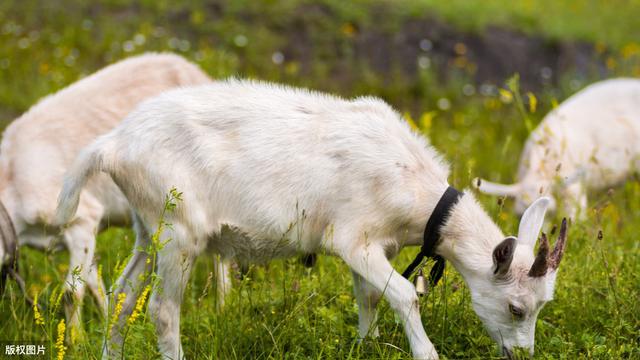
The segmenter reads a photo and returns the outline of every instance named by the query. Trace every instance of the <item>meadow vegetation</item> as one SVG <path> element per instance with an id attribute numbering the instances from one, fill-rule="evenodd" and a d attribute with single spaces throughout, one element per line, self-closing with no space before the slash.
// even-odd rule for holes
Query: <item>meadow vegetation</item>
<path id="1" fill-rule="evenodd" d="M 4 126 L 41 98 L 120 58 L 147 51 L 174 51 L 196 62 L 214 78 L 240 75 L 310 87 L 347 96 L 376 95 L 388 101 L 452 163 L 451 184 L 464 190 L 476 176 L 507 183 L 513 180 L 522 145 L 529 132 L 553 106 L 588 83 L 613 75 L 640 76 L 639 1 L 526 1 L 522 2 L 484 1 L 388 1 L 374 0 L 347 2 L 334 0 L 238 1 L 219 3 L 152 1 L 101 0 L 96 2 L 4 0 L 0 4 L 0 123 Z M 316 266 L 308 270 L 297 259 L 277 260 L 265 266 L 253 266 L 244 278 L 234 272 L 233 287 L 222 312 L 216 309 L 213 255 L 205 253 L 197 262 L 186 291 L 182 312 L 182 339 L 188 358 L 215 359 L 325 358 L 330 359 L 409 358 L 409 347 L 402 328 L 385 301 L 380 304 L 379 339 L 357 342 L 357 312 L 349 268 L 336 258 L 320 256 Z M 640 187 L 639 174 L 620 186 L 590 197 L 588 218 L 571 224 L 567 250 L 558 276 L 555 299 L 538 316 L 535 357 L 547 359 L 640 358 Z M 570 72 L 530 89 L 517 89 L 516 77 L 483 84 L 475 83 L 472 72 L 445 64 L 419 66 L 412 77 L 392 65 L 383 75 L 353 56 L 353 40 L 366 29 L 376 28 L 391 34 L 400 24 L 427 13 L 462 30 L 481 34 L 488 26 L 501 26 L 558 41 L 585 41 L 592 45 L 606 65 L 606 71 L 576 76 Z M 48 343 L 49 355 L 77 359 L 99 358 L 107 320 L 87 296 L 83 316 L 85 332 L 70 346 L 60 299 L 68 258 L 64 251 L 21 250 L 20 271 L 42 308 L 28 306 L 16 286 L 10 284 L 0 303 L 0 341 L 40 341 Z M 469 291 L 450 265 L 441 284 L 421 300 L 423 325 L 442 358 L 495 358 L 496 349 L 471 308 Z M 109 287 L 130 255 L 134 234 L 128 228 L 111 228 L 99 234 L 97 255 L 103 277 Z M 127 326 L 126 358 L 148 359 L 156 354 L 155 333 L 142 303 L 138 314 Z M 508 233 L 516 233 L 518 221 L 510 200 L 477 195 L 494 220 Z M 291 57 L 281 50 L 291 38 L 282 33 L 295 30 L 299 22 L 310 24 L 309 47 L 313 58 Z M 393 262 L 399 271 L 408 264 L 418 249 L 405 249 Z M 370 13 L 380 8 L 387 9 L 384 23 L 373 22 Z M 548 216 L 547 231 L 563 217 L 562 213 Z"/>

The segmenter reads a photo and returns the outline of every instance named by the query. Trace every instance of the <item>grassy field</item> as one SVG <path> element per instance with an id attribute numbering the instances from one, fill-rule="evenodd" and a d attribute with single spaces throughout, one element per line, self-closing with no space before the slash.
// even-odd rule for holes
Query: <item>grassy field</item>
<path id="1" fill-rule="evenodd" d="M 588 78 L 577 86 L 569 80 L 550 84 L 530 96 L 525 93 L 523 108 L 501 78 L 494 87 L 483 89 L 464 74 L 442 81 L 437 68 L 421 69 L 414 79 L 392 73 L 383 76 L 354 61 L 349 62 L 353 33 L 369 27 L 392 28 L 426 11 L 467 31 L 482 33 L 487 26 L 500 25 L 554 39 L 588 41 L 606 50 L 610 75 L 633 75 L 638 71 L 640 26 L 636 18 L 640 4 L 633 0 L 616 2 L 592 1 L 484 2 L 471 6 L 469 2 L 403 1 L 397 7 L 386 1 L 347 2 L 324 0 L 315 4 L 301 0 L 219 3 L 174 5 L 168 1 L 142 1 L 134 6 L 123 0 L 39 2 L 7 0 L 0 2 L 0 122 L 5 125 L 44 96 L 117 59 L 146 51 L 175 51 L 195 61 L 214 77 L 249 76 L 316 88 L 348 96 L 367 94 L 381 96 L 409 118 L 452 165 L 451 184 L 466 189 L 475 175 L 504 182 L 512 181 L 523 142 L 532 126 L 538 123 L 549 109 L 579 87 L 599 78 Z M 349 269 L 337 258 L 321 256 L 315 268 L 307 269 L 295 259 L 275 261 L 267 266 L 254 267 L 244 279 L 236 275 L 224 311 L 218 311 L 210 277 L 213 271 L 212 254 L 202 254 L 192 274 L 182 308 L 182 339 L 188 359 L 260 359 L 281 358 L 336 359 L 409 358 L 409 348 L 401 326 L 385 301 L 380 306 L 380 338 L 357 343 L 357 312 Z M 588 218 L 571 226 L 567 251 L 558 276 L 555 299 L 544 308 L 537 321 L 536 357 L 548 359 L 640 359 L 640 189 L 640 176 L 635 176 L 618 188 L 591 196 Z M 56 303 L 69 258 L 65 252 L 41 252 L 25 248 L 20 254 L 21 269 L 30 293 L 46 306 L 38 322 L 33 308 L 25 304 L 17 287 L 10 285 L 0 303 L 0 341 L 41 341 L 47 343 L 52 358 L 57 356 L 58 325 L 65 315 Z M 448 267 L 443 280 L 430 296 L 421 299 L 423 325 L 442 358 L 491 358 L 497 351 L 471 308 L 469 290 L 452 267 Z M 98 260 L 108 287 L 130 253 L 134 234 L 128 229 L 112 228 L 98 235 Z M 295 21 L 310 23 L 317 31 L 313 41 L 318 57 L 307 70 L 299 63 L 277 55 L 286 38 L 281 32 L 295 28 Z M 106 323 L 89 297 L 83 313 L 86 337 L 66 349 L 65 357 L 75 359 L 99 358 Z M 154 329 L 146 315 L 132 323 L 125 347 L 130 359 L 144 359 L 156 357 Z M 512 202 L 479 195 L 489 214 L 508 233 L 516 233 L 518 220 L 511 212 Z M 372 22 L 368 9 L 375 9 L 389 6 L 388 21 L 381 25 Z M 418 249 L 406 249 L 394 261 L 397 270 L 405 267 Z M 312 10 L 318 3 L 333 16 L 321 16 Z M 547 227 L 559 223 L 563 213 L 548 217 Z M 538 106 L 531 106 L 531 96 L 536 96 Z M 350 73 L 349 81 L 344 81 L 343 73 Z"/>

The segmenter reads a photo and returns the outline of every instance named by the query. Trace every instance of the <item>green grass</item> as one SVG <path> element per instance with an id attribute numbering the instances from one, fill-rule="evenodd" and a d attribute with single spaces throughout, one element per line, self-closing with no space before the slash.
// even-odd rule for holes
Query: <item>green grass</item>
<path id="1" fill-rule="evenodd" d="M 502 26 L 553 39 L 570 39 L 603 44 L 617 48 L 621 48 L 631 43 L 637 43 L 640 33 L 640 26 L 638 26 L 637 15 L 640 10 L 640 1 L 634 0 L 611 1 L 601 0 L 579 1 L 532 0 L 518 1 L 493 0 L 473 2 L 462 0 L 444 1 L 426 0 L 417 2 L 418 11 L 430 10 L 452 23 L 471 31 L 481 31 L 490 26 Z"/>
<path id="2" fill-rule="evenodd" d="M 346 95 L 371 94 L 383 97 L 401 111 L 408 112 L 432 143 L 452 164 L 451 184 L 465 189 L 475 175 L 506 182 L 512 180 L 527 129 L 525 119 L 514 104 L 494 95 L 462 95 L 462 87 L 470 82 L 463 74 L 442 83 L 433 71 L 421 71 L 414 80 L 400 74 L 383 77 L 364 66 L 349 61 L 351 41 L 344 24 L 392 29 L 406 19 L 422 14 L 424 8 L 468 31 L 481 31 L 489 24 L 499 24 L 552 38 L 595 40 L 617 50 L 638 38 L 638 25 L 634 25 L 637 0 L 609 6 L 600 1 L 539 2 L 528 8 L 528 2 L 446 2 L 425 1 L 392 7 L 384 24 L 372 23 L 371 12 L 384 1 L 360 1 L 353 3 L 326 0 L 319 2 L 330 10 L 331 16 L 309 10 L 293 16 L 283 16 L 310 2 L 296 1 L 241 1 L 217 7 L 193 3 L 175 5 L 167 1 L 143 1 L 132 7 L 127 1 L 103 0 L 87 5 L 82 1 L 46 2 L 6 0 L 0 3 L 0 117 L 4 125 L 32 105 L 36 100 L 119 58 L 150 50 L 174 50 L 197 62 L 215 78 L 236 74 L 307 86 Z M 275 261 L 267 266 L 254 267 L 245 280 L 235 279 L 224 311 L 216 312 L 215 290 L 207 286 L 208 275 L 214 271 L 211 253 L 199 257 L 186 292 L 182 312 L 182 339 L 188 358 L 221 359 L 310 358 L 390 359 L 409 358 L 409 348 L 403 332 L 386 302 L 380 304 L 380 338 L 357 343 L 357 314 L 349 270 L 339 259 L 321 256 L 316 267 L 307 270 L 295 259 Z M 558 277 L 555 300 L 548 304 L 537 319 L 536 357 L 545 359 L 640 358 L 640 241 L 640 182 L 637 176 L 610 193 L 591 195 L 589 217 L 571 227 L 568 246 Z M 444 281 L 421 302 L 424 327 L 442 358 L 489 358 L 497 352 L 471 307 L 469 291 L 453 268 L 448 267 Z M 44 311 L 44 325 L 36 325 L 32 308 L 25 305 L 17 288 L 11 284 L 0 304 L 0 340 L 43 341 L 52 346 L 57 337 L 56 325 L 65 317 L 61 309 Z M 66 272 L 67 253 L 45 253 L 25 248 L 21 255 L 21 269 L 31 293 L 40 292 L 39 300 L 51 309 Z M 282 29 L 289 29 L 295 21 L 304 21 L 317 30 L 313 42 L 319 57 L 307 71 L 291 60 L 277 65 L 270 58 L 283 44 Z M 107 285 L 111 284 L 118 265 L 123 263 L 131 251 L 133 235 L 129 229 L 111 229 L 99 235 L 98 256 Z M 99 358 L 105 323 L 88 297 L 83 315 L 87 337 L 66 350 L 69 359 Z M 145 315 L 132 326 L 125 346 L 130 358 L 146 359 L 156 354 L 154 329 Z M 559 87 L 551 86 L 537 93 L 538 110 L 524 113 L 534 126 L 551 107 L 554 96 L 561 100 L 574 90 L 564 81 Z M 512 213 L 510 199 L 503 207 L 492 197 L 479 196 L 489 213 L 507 233 L 516 233 L 518 220 Z M 406 266 L 418 249 L 406 249 L 394 262 L 398 270 Z M 332 70 L 337 63 L 353 75 L 348 82 Z M 634 67 L 618 68 L 618 75 L 633 75 Z M 450 102 L 450 109 L 436 106 L 444 97 Z M 239 36 L 246 36 L 248 44 L 239 47 Z M 560 213 L 547 223 L 559 223 Z"/>

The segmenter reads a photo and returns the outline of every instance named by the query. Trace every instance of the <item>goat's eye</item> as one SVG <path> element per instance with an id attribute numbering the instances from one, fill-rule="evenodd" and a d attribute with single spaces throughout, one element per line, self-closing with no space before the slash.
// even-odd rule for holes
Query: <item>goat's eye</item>
<path id="1" fill-rule="evenodd" d="M 511 304 L 509 304 L 509 310 L 512 315 L 518 320 L 523 318 L 524 316 L 524 312 L 522 309 L 515 306 Z"/>

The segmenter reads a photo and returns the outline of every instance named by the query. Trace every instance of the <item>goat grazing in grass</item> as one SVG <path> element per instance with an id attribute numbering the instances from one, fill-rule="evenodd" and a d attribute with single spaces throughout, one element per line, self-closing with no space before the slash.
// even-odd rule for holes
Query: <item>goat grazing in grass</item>
<path id="1" fill-rule="evenodd" d="M 108 176 L 104 175 L 95 177 L 82 192 L 76 218 L 62 231 L 52 224 L 56 207 L 56 202 L 65 172 L 83 147 L 113 128 L 143 99 L 180 86 L 210 83 L 210 78 L 195 65 L 181 57 L 169 54 L 147 54 L 127 59 L 107 67 L 42 100 L 8 126 L 3 135 L 0 151 L 0 231 L 2 243 L 0 247 L 0 263 L 3 267 L 3 284 L 9 274 L 17 276 L 15 270 L 17 247 L 24 244 L 45 250 L 65 246 L 70 254 L 69 270 L 65 284 L 66 290 L 72 293 L 66 304 L 68 322 L 75 328 L 79 326 L 80 306 L 87 286 L 105 312 L 106 302 L 103 281 L 99 278 L 94 260 L 96 231 L 105 225 L 128 222 L 131 210 L 125 197 Z"/>
<path id="2" fill-rule="evenodd" d="M 640 170 L 640 79 L 613 79 L 594 84 L 575 94 L 549 113 L 535 130 L 531 134 L 524 147 L 515 184 L 507 185 L 494 183 L 484 180 L 476 180 L 476 185 L 481 192 L 503 196 L 516 197 L 515 210 L 521 214 L 540 194 L 557 195 L 556 199 L 552 199 L 551 209 L 555 209 L 555 204 L 559 199 L 570 215 L 584 217 L 587 213 L 587 191 L 605 189 L 625 181 L 630 175 Z"/>
<path id="3" fill-rule="evenodd" d="M 322 251 L 342 258 L 352 270 L 359 311 L 359 334 L 365 337 L 376 319 L 376 305 L 383 294 L 402 321 L 414 358 L 431 359 L 439 357 L 421 323 L 416 291 L 413 284 L 394 270 L 388 259 L 396 255 L 404 246 L 421 244 L 425 225 L 445 191 L 449 191 L 447 167 L 436 152 L 402 120 L 401 116 L 380 99 L 360 98 L 350 101 L 319 93 L 258 82 L 233 80 L 172 91 L 142 103 L 113 131 L 101 137 L 83 151 L 67 175 L 58 204 L 57 223 L 67 223 L 74 215 L 82 187 L 102 172 L 110 175 L 129 201 L 139 223 L 135 248 L 148 248 L 164 205 L 165 195 L 173 186 L 183 191 L 183 199 L 167 217 L 172 227 L 163 229 L 163 238 L 170 239 L 157 253 L 157 272 L 160 283 L 150 298 L 149 311 L 156 326 L 161 354 L 168 359 L 184 358 L 179 332 L 181 300 L 194 260 L 208 244 L 224 258 L 258 262 L 303 253 Z M 550 255 L 548 241 L 544 240 L 536 257 L 533 251 L 549 200 L 544 197 L 533 204 L 522 218 L 518 238 L 504 236 L 469 192 L 461 195 L 444 218 L 436 253 L 451 261 L 470 287 L 475 310 L 503 351 L 522 346 L 533 352 L 535 322 L 542 305 L 552 298 L 558 264 L 563 252 L 567 230 L 565 222 L 555 249 Z M 135 252 L 130 261 L 131 269 L 118 282 L 133 285 L 116 290 L 117 296 L 136 297 L 129 292 L 140 280 L 143 267 L 131 265 L 145 263 L 146 252 Z M 105 348 L 105 357 L 119 356 L 122 338 L 116 325 Z M 120 325 L 133 309 L 125 305 L 120 313 Z"/>

